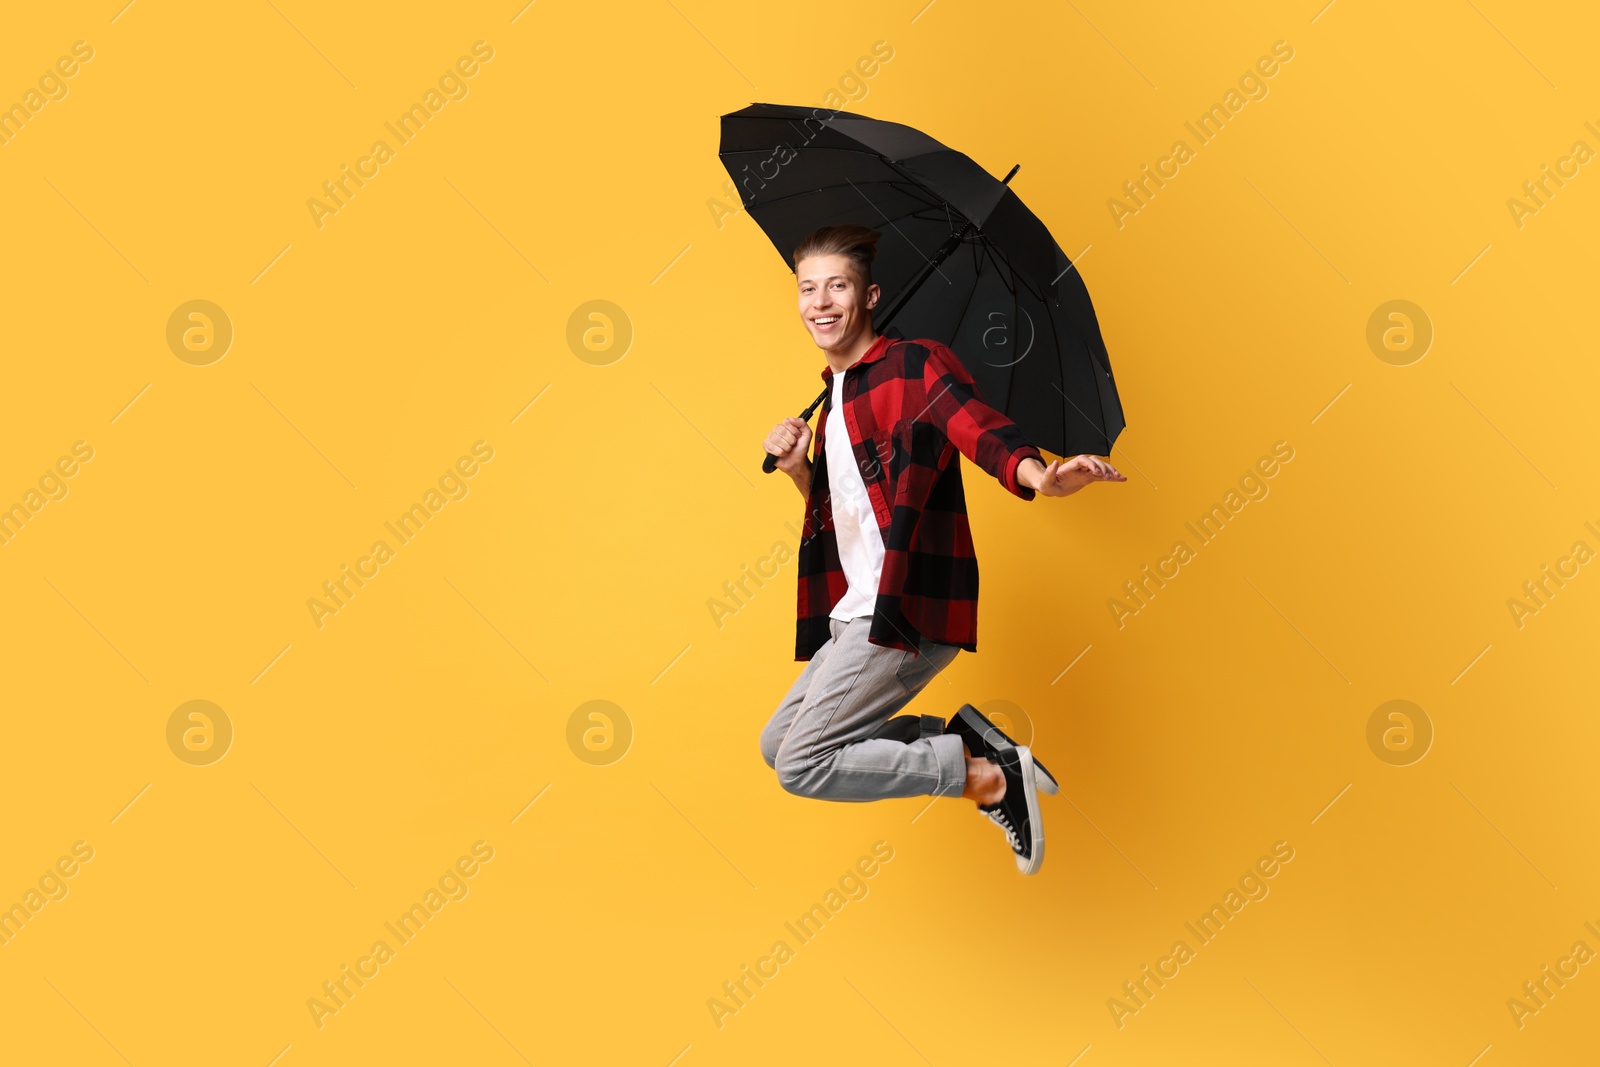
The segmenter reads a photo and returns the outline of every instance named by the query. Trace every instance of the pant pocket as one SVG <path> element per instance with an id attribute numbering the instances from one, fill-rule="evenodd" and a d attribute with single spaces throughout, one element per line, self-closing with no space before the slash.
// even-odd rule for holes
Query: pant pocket
<path id="1" fill-rule="evenodd" d="M 906 653 L 897 671 L 897 678 L 908 694 L 915 694 L 952 661 L 960 650 L 959 645 L 923 640 L 919 647 L 920 654 L 915 656 Z"/>

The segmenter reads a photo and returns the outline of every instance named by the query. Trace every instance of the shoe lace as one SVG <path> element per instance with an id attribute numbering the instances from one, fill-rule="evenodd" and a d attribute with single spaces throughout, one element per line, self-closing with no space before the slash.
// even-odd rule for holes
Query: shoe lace
<path id="1" fill-rule="evenodd" d="M 1020 838 L 1010 819 L 1002 808 L 997 808 L 984 813 L 1003 830 L 1010 845 L 1014 852 L 1022 853 L 1022 848 Z"/>

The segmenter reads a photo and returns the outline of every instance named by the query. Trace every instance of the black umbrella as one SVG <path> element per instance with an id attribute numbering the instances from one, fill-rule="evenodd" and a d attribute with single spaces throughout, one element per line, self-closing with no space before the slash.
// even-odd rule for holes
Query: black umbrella
<path id="1" fill-rule="evenodd" d="M 884 294 L 873 324 L 880 333 L 892 322 L 905 337 L 938 339 L 960 356 L 988 402 L 1013 420 L 1033 444 L 1059 455 L 1108 455 L 1125 422 L 1096 316 L 1082 278 L 1046 228 L 1007 185 L 1018 169 L 997 180 L 968 157 L 909 127 L 850 113 L 782 105 L 756 104 L 722 117 L 719 156 L 740 190 L 744 205 L 793 270 L 792 249 L 821 226 L 857 223 L 881 232 L 872 275 Z M 826 395 L 826 389 L 799 417 L 807 420 Z M 767 454 L 762 469 L 773 471 L 777 457 Z"/>

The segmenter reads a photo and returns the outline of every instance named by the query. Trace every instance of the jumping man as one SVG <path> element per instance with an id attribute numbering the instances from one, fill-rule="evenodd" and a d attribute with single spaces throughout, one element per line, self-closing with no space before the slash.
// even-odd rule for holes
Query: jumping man
<path id="1" fill-rule="evenodd" d="M 1004 830 L 1023 874 L 1036 873 L 1042 861 L 1044 839 L 1036 794 L 1057 792 L 1056 780 L 1031 755 L 968 704 L 947 723 L 934 716 L 894 716 L 963 649 L 975 653 L 978 570 L 967 518 L 958 452 L 1022 499 L 1068 496 L 1091 482 L 1127 480 L 1102 458 L 1084 455 L 1048 464 L 1007 417 L 990 406 L 955 353 L 936 341 L 877 334 L 871 316 L 881 294 L 870 273 L 879 235 L 864 226 L 820 228 L 794 250 L 800 318 L 828 362 L 821 374 L 828 387 L 813 460 L 807 454 L 813 431 L 801 418 L 786 418 L 766 438 L 763 445 L 808 502 L 798 557 L 799 585 L 796 661 L 809 661 L 761 734 L 762 755 L 784 789 L 799 795 L 839 802 L 923 795 L 967 797 Z"/>

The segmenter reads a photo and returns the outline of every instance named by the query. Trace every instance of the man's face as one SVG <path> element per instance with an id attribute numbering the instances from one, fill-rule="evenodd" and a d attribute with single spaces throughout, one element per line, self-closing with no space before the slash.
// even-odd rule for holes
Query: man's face
<path id="1" fill-rule="evenodd" d="M 876 284 L 863 287 L 848 256 L 839 254 L 806 258 L 796 264 L 799 312 L 803 322 L 818 347 L 826 351 L 846 352 L 871 327 L 870 310 L 878 302 L 880 291 Z"/>

